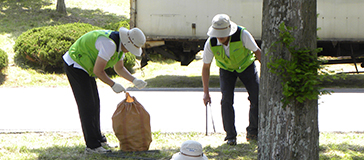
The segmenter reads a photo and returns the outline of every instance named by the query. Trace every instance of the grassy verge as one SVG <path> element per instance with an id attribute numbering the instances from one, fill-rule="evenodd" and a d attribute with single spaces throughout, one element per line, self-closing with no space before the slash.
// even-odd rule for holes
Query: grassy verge
<path id="1" fill-rule="evenodd" d="M 13 3 L 6 7 L 3 2 L 0 6 L 0 48 L 8 52 L 10 65 L 7 69 L 0 74 L 0 87 L 68 87 L 69 85 L 65 74 L 46 74 L 41 71 L 26 67 L 22 64 L 15 64 L 13 57 L 14 55 L 13 46 L 17 37 L 23 32 L 31 28 L 59 24 L 78 22 L 88 23 L 102 27 L 108 24 L 117 22 L 128 16 L 129 10 L 129 0 L 101 0 L 96 2 L 90 1 L 87 2 L 78 0 L 66 0 L 68 15 L 62 16 L 55 13 L 55 4 L 48 3 L 44 3 L 41 9 L 29 6 L 22 6 L 21 3 Z M 36 133 L 30 132 L 28 133 L 0 133 L 0 159 L 120 159 L 120 157 L 115 157 L 103 155 L 83 155 L 84 143 L 82 134 L 77 132 L 52 132 Z M 150 149 L 160 151 L 145 154 L 141 153 L 128 153 L 124 156 L 135 157 L 146 157 L 158 159 L 169 159 L 174 153 L 178 152 L 180 145 L 183 141 L 191 139 L 196 140 L 202 143 L 204 147 L 204 151 L 210 159 L 256 159 L 257 153 L 257 147 L 256 143 L 247 143 L 243 134 L 239 134 L 238 139 L 238 145 L 234 147 L 228 146 L 222 141 L 224 136 L 221 134 L 215 134 L 205 137 L 203 133 L 164 133 L 154 132 L 153 139 Z M 182 66 L 177 62 L 150 62 L 146 67 L 141 70 L 136 67 L 134 76 L 144 79 L 148 82 L 148 87 L 201 87 L 201 72 L 202 62 L 199 60 L 195 60 L 188 66 Z M 364 134 L 356 133 L 320 133 L 320 159 L 364 159 Z M 364 75 L 350 75 L 344 80 L 337 80 L 330 82 L 326 82 L 324 87 L 340 87 L 351 88 L 364 87 Z M 218 72 L 218 68 L 213 65 L 211 71 L 211 82 L 210 87 L 219 87 Z M 111 143 L 118 143 L 116 137 L 111 133 L 107 133 L 106 135 Z M 116 81 L 121 83 L 126 87 L 130 86 L 130 83 L 121 78 L 113 77 Z M 355 70 L 354 66 L 344 66 L 351 71 Z M 98 80 L 99 87 L 105 87 L 105 85 Z M 242 88 L 242 83 L 237 85 Z"/>
<path id="2" fill-rule="evenodd" d="M 198 141 L 203 145 L 205 155 L 210 159 L 232 159 L 236 160 L 251 159 L 257 159 L 257 143 L 244 141 L 245 137 L 242 133 L 238 135 L 238 146 L 232 146 L 227 145 L 222 141 L 225 135 L 217 133 L 207 136 L 203 133 L 166 133 L 152 132 L 153 141 L 150 146 L 149 152 L 120 152 L 118 148 L 113 149 L 113 153 L 105 155 L 84 155 L 84 143 L 82 133 L 76 132 L 46 132 L 38 133 L 30 132 L 28 133 L 18 133 L 0 134 L 0 159 L 88 159 L 105 159 L 109 160 L 116 159 L 127 159 L 146 158 L 166 160 L 171 158 L 173 154 L 179 152 L 179 148 L 182 143 L 187 140 L 194 140 Z M 329 159 L 364 159 L 364 134 L 356 133 L 320 133 L 320 159 L 324 160 Z M 111 133 L 106 133 L 109 143 L 117 144 L 119 140 Z"/>

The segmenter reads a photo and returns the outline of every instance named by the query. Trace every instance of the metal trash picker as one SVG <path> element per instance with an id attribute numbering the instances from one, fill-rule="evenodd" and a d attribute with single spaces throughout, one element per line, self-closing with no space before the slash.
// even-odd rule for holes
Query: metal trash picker
<path id="1" fill-rule="evenodd" d="M 211 104 L 212 103 L 206 103 L 205 107 L 206 105 L 206 136 L 208 136 L 208 104 L 210 107 L 210 113 L 213 126 L 214 133 L 216 133 L 214 122 L 212 113 Z"/>

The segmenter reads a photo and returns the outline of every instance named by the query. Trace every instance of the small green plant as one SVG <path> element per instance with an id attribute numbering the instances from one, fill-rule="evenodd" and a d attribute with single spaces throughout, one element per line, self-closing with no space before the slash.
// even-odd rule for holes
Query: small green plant
<path id="1" fill-rule="evenodd" d="M 272 59 L 268 66 L 271 70 L 270 71 L 282 77 L 282 81 L 283 91 L 284 98 L 282 100 L 284 108 L 288 103 L 293 102 L 303 103 L 304 101 L 318 99 L 318 95 L 327 94 L 331 92 L 324 90 L 320 90 L 323 88 L 320 85 L 324 76 L 320 76 L 317 72 L 323 68 L 321 66 L 322 62 L 318 60 L 317 55 L 318 52 L 322 51 L 322 48 L 311 49 L 307 48 L 301 48 L 291 43 L 295 41 L 295 39 L 290 32 L 294 29 L 292 27 L 288 27 L 283 23 L 279 26 L 280 34 L 280 40 L 272 44 L 272 47 L 278 45 L 282 48 L 286 48 L 290 54 L 291 59 L 286 59 L 280 58 Z"/>
<path id="2" fill-rule="evenodd" d="M 8 56 L 6 52 L 1 49 L 0 50 L 0 71 L 7 67 L 8 65 Z"/>

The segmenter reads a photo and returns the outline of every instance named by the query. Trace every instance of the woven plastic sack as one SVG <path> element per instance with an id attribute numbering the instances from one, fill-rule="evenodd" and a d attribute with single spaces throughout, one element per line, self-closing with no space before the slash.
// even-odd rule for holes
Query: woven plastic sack
<path id="1" fill-rule="evenodd" d="M 120 143 L 120 150 L 125 151 L 145 151 L 149 149 L 150 144 L 152 141 L 150 122 L 150 115 L 145 109 L 135 98 L 136 97 L 131 97 L 127 91 L 126 95 L 126 99 L 119 103 L 112 117 L 113 128 L 114 132 Z"/>

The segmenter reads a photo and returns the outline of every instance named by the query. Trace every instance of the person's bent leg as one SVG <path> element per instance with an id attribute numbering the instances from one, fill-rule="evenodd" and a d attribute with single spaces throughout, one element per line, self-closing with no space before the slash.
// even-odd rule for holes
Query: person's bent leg
<path id="1" fill-rule="evenodd" d="M 254 63 L 252 63 L 247 69 L 240 74 L 239 73 L 239 78 L 243 83 L 247 90 L 249 96 L 248 98 L 250 102 L 249 117 L 249 125 L 246 129 L 247 131 L 247 135 L 250 136 L 256 137 L 258 133 L 258 109 L 259 85 L 259 77 Z"/>

